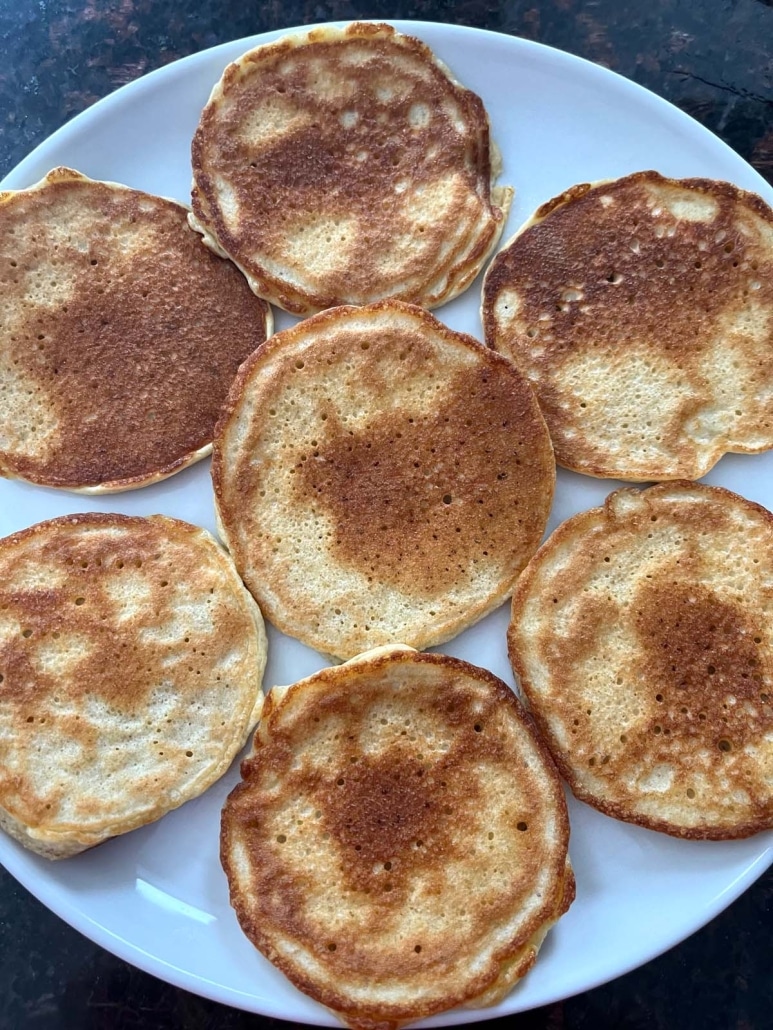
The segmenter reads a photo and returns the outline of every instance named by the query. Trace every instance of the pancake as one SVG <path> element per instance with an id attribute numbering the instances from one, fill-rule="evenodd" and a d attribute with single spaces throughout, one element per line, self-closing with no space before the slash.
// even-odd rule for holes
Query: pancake
<path id="1" fill-rule="evenodd" d="M 192 146 L 193 183 L 191 224 L 217 253 L 227 255 L 241 268 L 256 293 L 292 313 L 304 315 L 343 303 L 364 304 L 391 296 L 431 308 L 447 301 L 469 286 L 498 241 L 513 191 L 492 186 L 501 162 L 490 141 L 488 117 L 480 98 L 462 86 L 422 42 L 382 24 L 356 23 L 344 28 L 324 27 L 258 47 L 228 66 L 203 112 Z"/>
<path id="2" fill-rule="evenodd" d="M 640 491 L 625 489 L 611 494 L 604 506 L 575 516 L 558 528 L 524 571 L 515 592 L 508 640 L 511 660 L 536 721 L 560 769 L 577 797 L 611 816 L 680 837 L 703 839 L 741 838 L 773 826 L 773 516 L 763 508 L 721 488 L 678 482 Z"/>
<path id="3" fill-rule="evenodd" d="M 501 604 L 544 533 L 554 489 L 555 467 L 548 434 L 531 390 L 511 363 L 467 336 L 453 332 L 420 308 L 390 300 L 362 308 L 341 307 L 319 314 L 275 336 L 243 364 L 217 426 L 212 471 L 220 531 L 245 582 L 267 617 L 280 629 L 324 653 L 347 659 L 369 648 L 400 640 L 418 648 L 445 641 Z"/>
<path id="4" fill-rule="evenodd" d="M 270 333 L 270 310 L 249 291 L 237 270 L 208 251 L 187 225 L 187 209 L 180 204 L 111 183 L 93 181 L 69 169 L 58 168 L 28 190 L 0 192 L 0 285 L 3 301 L 0 313 L 0 475 L 53 487 L 93 493 L 141 487 L 181 470 L 209 453 L 216 417 L 240 362 Z"/>
<path id="5" fill-rule="evenodd" d="M 483 316 L 486 342 L 515 361 L 533 385 L 548 423 L 559 465 L 590 475 L 636 481 L 700 478 L 727 452 L 756 453 L 773 447 L 773 212 L 759 197 L 723 182 L 700 179 L 673 180 L 649 170 L 606 183 L 577 185 L 541 207 L 492 262 L 484 283 Z"/>
<path id="6" fill-rule="evenodd" d="M 262 712 L 261 681 L 267 655 L 262 616 L 224 552 L 204 530 L 167 517 L 84 514 L 53 519 L 0 540 L 0 826 L 27 847 L 48 858 L 63 858 L 152 821 L 204 791 L 226 771 Z"/>
<path id="7" fill-rule="evenodd" d="M 567 857 L 569 827 L 563 790 L 554 767 L 512 691 L 489 672 L 443 655 L 421 654 L 399 646 L 379 649 L 269 694 L 251 754 L 242 764 L 242 781 L 228 797 L 222 816 L 221 855 L 235 911 L 245 935 L 301 990 L 336 1013 L 349 1027 L 390 1029 L 458 1005 L 493 1004 L 531 968 L 544 935 L 574 900 L 574 881 Z"/>

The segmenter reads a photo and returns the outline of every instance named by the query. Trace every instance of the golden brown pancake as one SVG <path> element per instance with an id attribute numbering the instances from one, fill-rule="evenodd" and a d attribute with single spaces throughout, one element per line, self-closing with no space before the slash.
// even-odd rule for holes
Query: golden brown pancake
<path id="1" fill-rule="evenodd" d="M 756 453 L 773 447 L 773 211 L 757 196 L 724 182 L 701 179 L 672 180 L 653 172 L 642 172 L 611 182 L 577 185 L 541 207 L 492 262 L 484 283 L 483 314 L 486 342 L 515 361 L 534 387 L 551 433 L 558 464 L 582 473 L 638 481 L 702 477 L 726 452 Z"/>
<path id="2" fill-rule="evenodd" d="M 325 653 L 347 659 L 373 646 L 402 640 L 419 648 L 446 640 L 502 603 L 544 532 L 554 489 L 555 469 L 549 437 L 531 389 L 511 363 L 467 336 L 451 331 L 422 309 L 390 300 L 362 308 L 342 307 L 317 315 L 274 337 L 242 366 L 217 427 L 212 471 L 221 532 L 245 581 L 268 618 L 281 630 Z"/>
<path id="3" fill-rule="evenodd" d="M 221 855 L 237 917 L 246 935 L 297 987 L 334 1011 L 350 1028 L 386 1030 L 458 1005 L 490 1004 L 500 999 L 532 966 L 544 935 L 574 900 L 574 881 L 567 856 L 569 826 L 563 792 L 557 773 L 513 692 L 491 673 L 455 659 L 398 648 L 382 648 L 287 687 L 272 689 L 248 759 L 242 763 L 242 781 L 228 797 L 222 816 Z"/>
<path id="4" fill-rule="evenodd" d="M 385 25 L 357 23 L 344 28 L 320 28 L 255 48 L 227 67 L 202 114 L 191 151 L 194 176 L 191 224 L 215 251 L 228 256 L 243 270 L 255 292 L 291 312 L 304 315 L 343 303 L 364 304 L 391 296 L 433 308 L 468 287 L 498 240 L 512 196 L 510 188 L 491 188 L 500 162 L 490 143 L 488 118 L 480 98 L 462 86 L 424 44 Z"/>
<path id="5" fill-rule="evenodd" d="M 63 858 L 152 821 L 205 790 L 226 771 L 261 713 L 261 682 L 266 659 L 266 642 L 261 615 L 225 553 L 204 530 L 160 515 L 148 518 L 86 513 L 53 519 L 0 540 L 0 826 L 29 848 L 49 858 Z"/>
<path id="6" fill-rule="evenodd" d="M 532 712 L 559 767 L 576 796 L 612 816 L 681 837 L 705 839 L 743 838 L 773 825 L 773 516 L 760 506 L 721 488 L 678 481 L 641 491 L 626 489 L 611 494 L 604 506 L 574 516 L 557 529 L 525 569 L 514 594 L 509 646 L 511 660 Z"/>
<path id="7" fill-rule="evenodd" d="M 184 468 L 209 453 L 215 420 L 239 364 L 270 332 L 270 310 L 249 291 L 237 270 L 208 251 L 187 225 L 187 209 L 180 204 L 111 183 L 96 182 L 68 169 L 58 168 L 31 189 L 0 193 L 0 287 L 3 303 L 0 313 L 0 474 L 48 486 L 88 492 L 106 492 L 148 485 Z"/>

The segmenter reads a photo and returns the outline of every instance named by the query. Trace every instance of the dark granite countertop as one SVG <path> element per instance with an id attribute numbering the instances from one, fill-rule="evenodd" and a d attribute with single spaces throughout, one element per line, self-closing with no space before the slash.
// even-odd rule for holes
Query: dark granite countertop
<path id="1" fill-rule="evenodd" d="M 714 131 L 773 184 L 773 3 L 768 0 L 437 0 L 367 4 L 341 0 L 230 3 L 225 0 L 157 4 L 147 0 L 0 0 L 0 177 L 50 133 L 99 98 L 152 69 L 218 43 L 268 30 L 319 21 L 362 17 L 419 19 L 484 27 L 552 45 L 607 66 L 667 98 Z M 231 1030 L 284 1024 L 231 1010 L 169 986 L 111 956 L 53 916 L 0 868 L 0 1030 L 58 1030 L 62 1028 L 170 1028 Z M 579 996 L 508 1020 L 523 1030 L 614 1028 L 622 1030 L 701 1027 L 705 1030 L 762 1030 L 772 1023 L 773 872 L 768 872 L 723 914 L 674 950 L 612 983 Z"/>

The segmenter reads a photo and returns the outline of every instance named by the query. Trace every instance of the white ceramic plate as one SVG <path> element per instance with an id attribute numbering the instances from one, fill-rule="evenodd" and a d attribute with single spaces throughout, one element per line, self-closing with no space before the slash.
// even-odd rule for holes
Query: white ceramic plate
<path id="1" fill-rule="evenodd" d="M 4 836 L 0 841 L 0 860 L 17 879 L 70 924 L 115 954 L 169 982 L 225 1003 L 264 1014 L 308 1023 L 338 1025 L 329 1013 L 295 990 L 243 937 L 231 910 L 217 852 L 220 807 L 237 777 L 236 767 L 204 796 L 151 825 L 66 862 L 53 864 L 25 852 Z M 466 28 L 415 23 L 395 23 L 426 41 L 466 85 L 484 97 L 504 160 L 504 180 L 518 190 L 505 240 L 537 205 L 572 184 L 652 168 L 673 176 L 702 175 L 730 180 L 773 201 L 773 191 L 746 163 L 706 130 L 662 100 L 610 72 L 560 52 L 514 38 Z M 695 931 L 739 895 L 773 860 L 773 838 L 770 833 L 745 841 L 721 843 L 685 842 L 613 821 L 572 800 L 571 854 L 577 878 L 577 901 L 549 936 L 536 967 L 511 995 L 493 1010 L 452 1012 L 426 1021 L 427 1026 L 458 1024 L 528 1009 L 581 991 L 636 967 Z M 200 112 L 224 66 L 251 46 L 280 36 L 280 32 L 224 45 L 178 62 L 125 87 L 83 113 L 43 144 L 4 180 L 8 189 L 29 186 L 57 164 L 69 164 L 88 175 L 187 200 L 190 180 L 189 145 Z M 207 462 L 158 485 L 112 498 L 86 498 L 0 480 L 0 535 L 63 513 L 87 510 L 166 513 L 215 529 Z M 445 651 L 485 666 L 512 684 L 505 648 L 506 611 L 502 609 L 446 646 Z M 760 457 L 726 457 L 707 478 L 773 508 L 773 452 Z M 560 472 L 550 529 L 574 512 L 600 503 L 617 484 Z M 293 681 L 325 664 L 317 654 L 273 631 L 266 686 Z M 450 326 L 479 335 L 480 282 L 438 313 Z M 280 314 L 279 329 L 292 320 Z"/>

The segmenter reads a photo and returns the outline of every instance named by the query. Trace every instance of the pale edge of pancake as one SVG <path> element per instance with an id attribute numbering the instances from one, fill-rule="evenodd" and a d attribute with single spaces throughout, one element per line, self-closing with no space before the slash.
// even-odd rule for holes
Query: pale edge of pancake
<path id="1" fill-rule="evenodd" d="M 146 476 L 140 476 L 81 487 L 65 487 L 66 492 L 89 495 L 112 494 L 140 488 L 162 481 L 211 455 L 212 451 L 212 441 L 202 447 L 183 456 L 167 468 Z M 146 192 L 124 184 L 105 180 L 96 180 L 76 170 L 63 166 L 58 166 L 50 171 L 39 181 L 27 188 L 0 191 L 0 205 L 12 201 L 16 196 L 44 189 L 51 184 L 72 182 L 97 184 L 118 191 L 128 191 L 142 194 L 174 204 L 188 215 L 189 223 L 192 216 L 190 206 L 176 199 Z M 265 339 L 270 338 L 274 331 L 273 310 L 269 302 L 264 300 L 266 305 L 265 322 Z M 2 478 L 26 482 L 33 482 L 6 470 Z M 230 260 L 229 256 L 223 251 L 210 247 L 220 258 Z"/>
<path id="2" fill-rule="evenodd" d="M 499 976 L 487 990 L 464 1004 L 461 1008 L 486 1008 L 497 1004 L 503 1000 L 517 984 L 533 967 L 536 962 L 539 950 L 549 932 L 569 909 L 576 897 L 576 881 L 569 857 L 567 856 L 562 895 L 553 918 L 546 921 L 534 934 L 519 953 L 503 963 Z"/>
<path id="3" fill-rule="evenodd" d="M 417 649 L 402 643 L 392 643 L 381 645 L 370 649 L 331 668 L 340 669 L 353 669 L 360 665 L 369 665 L 372 661 L 382 658 L 387 658 L 402 653 L 419 653 Z M 286 695 L 293 688 L 301 687 L 307 683 L 318 679 L 323 670 L 319 670 L 291 684 L 285 685 L 274 685 L 266 695 L 266 701 L 263 714 L 266 718 L 273 709 L 279 706 Z M 270 739 L 267 729 L 267 722 L 265 717 L 257 727 L 247 759 L 252 758 L 256 752 L 258 742 L 265 744 Z"/>
<path id="4" fill-rule="evenodd" d="M 244 605 L 252 620 L 256 636 L 258 660 L 255 683 L 256 693 L 255 702 L 246 720 L 234 730 L 239 731 L 223 752 L 219 761 L 208 770 L 203 782 L 194 790 L 154 809 L 128 824 L 118 821 L 98 833 L 83 834 L 75 841 L 71 832 L 61 833 L 28 827 L 0 806 L 0 829 L 30 850 L 46 858 L 54 860 L 71 857 L 99 844 L 110 838 L 156 821 L 168 812 L 201 795 L 223 776 L 247 741 L 250 734 L 260 720 L 266 699 L 262 689 L 262 683 L 267 661 L 267 638 L 264 620 L 258 604 L 244 586 L 232 561 L 224 547 L 207 531 L 200 527 L 192 527 L 196 529 L 197 545 L 213 549 L 223 570 L 228 572 L 234 593 Z M 151 520 L 191 527 L 189 523 L 162 515 L 145 517 Z M 64 516 L 65 521 L 72 516 Z"/>
<path id="5" fill-rule="evenodd" d="M 503 171 L 501 152 L 491 136 L 487 110 L 486 117 L 489 131 L 490 199 L 492 207 L 500 211 L 501 215 L 488 247 L 450 290 L 442 291 L 427 303 L 427 309 L 438 307 L 450 301 L 467 289 L 497 248 L 511 207 L 515 191 L 513 187 L 494 184 Z M 299 48 L 309 43 L 328 42 L 350 38 L 355 28 L 362 38 L 386 38 L 398 41 L 406 36 L 385 23 L 367 23 L 355 22 L 344 28 L 326 26 L 301 34 L 290 34 L 264 46 L 272 47 Z M 204 226 L 189 207 L 188 220 L 190 228 L 202 236 L 202 242 L 219 257 L 230 260 L 243 274 L 253 292 L 268 303 L 260 282 L 253 276 L 223 248 L 212 227 Z M 246 52 L 228 66 L 212 89 L 205 108 L 223 98 L 223 83 L 227 73 L 238 81 L 250 71 L 250 56 L 263 48 L 259 46 Z M 422 40 L 409 36 L 412 41 L 419 44 L 425 55 L 447 78 L 453 87 L 468 92 L 472 92 L 455 77 L 447 65 Z M 317 313 L 321 310 L 312 305 L 304 305 L 304 311 L 293 310 L 292 314 L 309 315 Z M 204 197 L 200 197 L 201 207 L 207 207 Z M 446 273 L 441 272 L 441 282 L 447 281 Z M 196 188 L 195 177 L 192 181 L 192 191 Z"/>

